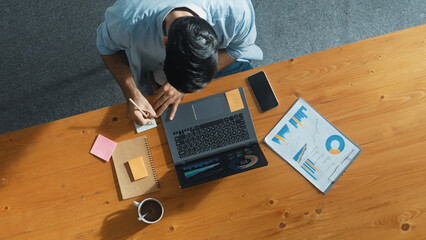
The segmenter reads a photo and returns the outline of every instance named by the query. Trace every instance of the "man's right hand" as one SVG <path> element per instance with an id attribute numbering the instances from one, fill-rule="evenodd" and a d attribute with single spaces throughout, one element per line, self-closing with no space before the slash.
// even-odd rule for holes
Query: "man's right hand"
<path id="1" fill-rule="evenodd" d="M 132 97 L 132 98 L 137 105 L 145 112 L 146 116 L 146 119 L 143 115 L 131 102 L 128 102 L 128 112 L 130 119 L 131 119 L 136 123 L 141 126 L 147 124 L 150 120 L 156 116 L 156 114 L 152 107 L 148 101 L 142 94 L 138 94 L 137 96 Z"/>
<path id="2" fill-rule="evenodd" d="M 145 118 L 143 115 L 134 105 L 128 102 L 128 113 L 130 118 L 136 123 L 141 126 L 147 124 L 150 120 L 156 116 L 156 113 L 150 104 L 145 97 L 141 94 L 136 85 L 131 72 L 127 59 L 126 55 L 124 51 L 121 51 L 117 53 L 112 55 L 101 55 L 104 62 L 115 78 L 120 86 L 127 100 L 130 98 L 145 112 L 147 116 Z"/>

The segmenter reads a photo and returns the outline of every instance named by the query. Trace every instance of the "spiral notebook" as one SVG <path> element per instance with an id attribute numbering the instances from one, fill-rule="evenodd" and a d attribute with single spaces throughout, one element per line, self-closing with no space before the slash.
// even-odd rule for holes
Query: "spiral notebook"
<path id="1" fill-rule="evenodd" d="M 145 135 L 137 138 L 124 141 L 118 143 L 113 154 L 113 161 L 122 197 L 123 200 L 142 195 L 158 191 L 160 188 L 154 167 L 147 138 Z M 142 157 L 148 176 L 138 180 L 133 180 L 132 173 L 128 164 L 128 161 L 138 157 Z"/>

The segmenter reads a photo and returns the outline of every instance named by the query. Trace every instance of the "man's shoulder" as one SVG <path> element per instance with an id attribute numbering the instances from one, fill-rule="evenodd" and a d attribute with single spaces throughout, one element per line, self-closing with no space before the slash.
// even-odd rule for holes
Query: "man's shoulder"
<path id="1" fill-rule="evenodd" d="M 108 16 L 114 17 L 123 21 L 127 21 L 134 22 L 140 20 L 149 19 L 154 16 L 162 9 L 159 4 L 153 4 L 157 1 L 147 0 L 117 0 L 112 6 L 107 9 L 106 14 Z"/>
<path id="2" fill-rule="evenodd" d="M 230 1 L 216 0 L 210 0 L 208 2 L 210 14 L 212 14 L 212 16 L 223 18 L 224 17 L 231 17 L 235 19 L 243 19 L 246 15 L 247 17 L 247 11 L 251 11 L 253 8 L 252 4 L 250 0 L 234 0 Z"/>

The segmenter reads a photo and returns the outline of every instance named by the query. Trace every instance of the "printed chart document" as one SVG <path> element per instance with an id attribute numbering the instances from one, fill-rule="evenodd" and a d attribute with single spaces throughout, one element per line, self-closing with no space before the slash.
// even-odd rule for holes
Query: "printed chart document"
<path id="1" fill-rule="evenodd" d="M 359 154 L 362 150 L 330 123 L 300 97 L 296 102 L 272 130 L 264 139 L 265 143 L 307 179 L 322 192 L 326 193 L 342 174 L 346 169 Z"/>

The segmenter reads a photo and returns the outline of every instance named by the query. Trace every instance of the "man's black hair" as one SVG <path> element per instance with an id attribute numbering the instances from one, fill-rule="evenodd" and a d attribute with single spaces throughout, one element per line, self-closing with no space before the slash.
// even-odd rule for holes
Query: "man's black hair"
<path id="1" fill-rule="evenodd" d="M 166 45 L 166 57 L 164 65 L 164 71 L 168 81 L 174 88 L 183 93 L 191 93 L 202 89 L 211 81 L 216 74 L 218 65 L 218 41 L 216 33 L 210 24 L 206 21 L 198 17 L 181 17 L 174 20 L 171 25 L 168 34 L 168 41 Z"/>

